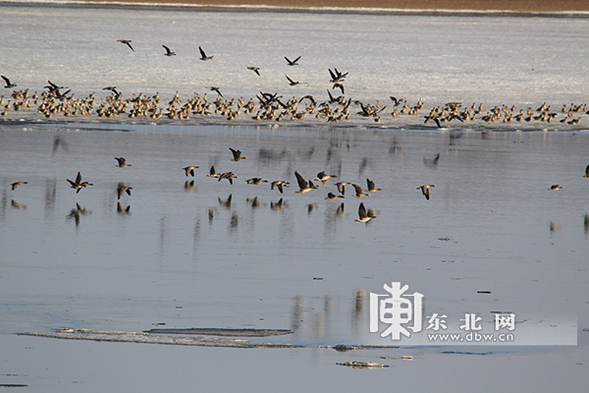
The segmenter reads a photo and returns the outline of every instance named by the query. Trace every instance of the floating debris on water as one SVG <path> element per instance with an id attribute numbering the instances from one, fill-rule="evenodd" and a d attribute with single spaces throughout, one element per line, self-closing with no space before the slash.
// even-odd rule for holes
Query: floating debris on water
<path id="1" fill-rule="evenodd" d="M 378 368 L 382 368 L 391 367 L 388 365 L 375 362 L 369 362 L 349 361 L 351 362 L 340 363 L 336 363 L 336 365 L 339 365 L 349 367 L 356 369 L 365 369 Z"/>

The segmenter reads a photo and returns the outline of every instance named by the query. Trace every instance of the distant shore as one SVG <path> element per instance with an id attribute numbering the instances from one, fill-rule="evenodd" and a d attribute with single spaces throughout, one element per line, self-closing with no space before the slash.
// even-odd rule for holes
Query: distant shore
<path id="1" fill-rule="evenodd" d="M 236 9 L 246 11 L 253 7 L 268 11 L 315 12 L 322 11 L 327 12 L 339 10 L 346 12 L 364 12 L 405 13 L 413 11 L 441 13 L 465 12 L 497 14 L 532 15 L 538 14 L 581 13 L 589 12 L 589 3 L 585 0 L 565 0 L 559 1 L 537 0 L 418 0 L 287 0 L 153 0 L 72 0 L 71 3 L 99 6 L 125 6 L 142 8 L 161 7 L 192 7 L 210 9 Z M 71 1 L 65 0 L 40 0 L 38 4 L 51 5 L 67 5 Z M 0 4 L 35 5 L 28 2 L 6 1 L 0 0 Z"/>
<path id="2" fill-rule="evenodd" d="M 513 1 L 505 0 L 361 0 L 241 0 L 144 0 L 140 1 L 128 0 L 118 0 L 118 2 L 125 3 L 170 4 L 179 4 L 225 6 L 235 5 L 240 6 L 263 6 L 305 8 L 313 7 L 342 8 L 360 8 L 418 10 L 465 10 L 488 11 L 545 12 L 589 11 L 589 2 L 582 0 L 563 0 L 559 1 L 549 0 L 517 0 Z"/>

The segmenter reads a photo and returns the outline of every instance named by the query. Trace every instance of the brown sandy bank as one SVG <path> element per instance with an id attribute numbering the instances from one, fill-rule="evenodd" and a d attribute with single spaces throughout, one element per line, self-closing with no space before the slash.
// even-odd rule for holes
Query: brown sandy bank
<path id="1" fill-rule="evenodd" d="M 414 10 L 463 10 L 492 11 L 496 10 L 522 12 L 552 12 L 575 11 L 589 11 L 589 2 L 585 0 L 518 0 L 514 1 L 502 0 L 371 0 L 259 0 L 206 0 L 202 1 L 196 0 L 116 0 L 117 2 L 126 3 L 173 4 L 224 6 L 238 5 L 243 6 L 259 6 L 290 7 L 297 8 L 320 7 L 356 8 L 370 8 Z M 88 2 L 99 3 L 103 2 L 107 3 L 113 1 L 89 0 Z"/>

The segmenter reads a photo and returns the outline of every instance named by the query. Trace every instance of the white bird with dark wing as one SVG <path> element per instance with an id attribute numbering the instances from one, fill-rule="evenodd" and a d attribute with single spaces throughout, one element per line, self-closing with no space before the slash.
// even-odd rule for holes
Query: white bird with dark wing
<path id="1" fill-rule="evenodd" d="M 374 210 L 372 209 L 366 209 L 363 203 L 359 204 L 358 213 L 359 218 L 354 221 L 358 222 L 362 222 L 366 223 L 372 219 L 377 218 L 374 214 Z"/>

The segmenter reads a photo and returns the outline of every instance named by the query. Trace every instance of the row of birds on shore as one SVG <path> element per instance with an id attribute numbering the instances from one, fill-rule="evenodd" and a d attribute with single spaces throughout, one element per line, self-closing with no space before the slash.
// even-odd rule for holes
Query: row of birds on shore
<path id="1" fill-rule="evenodd" d="M 253 120 L 278 123 L 284 120 L 301 121 L 308 116 L 331 123 L 337 123 L 350 120 L 353 115 L 379 123 L 383 113 L 388 106 L 382 104 L 377 100 L 375 104 L 354 100 L 340 96 L 334 97 L 328 89 L 326 99 L 322 101 L 311 95 L 286 99 L 280 94 L 260 91 L 255 98 L 225 99 L 219 86 L 209 86 L 205 88 L 217 94 L 214 99 L 195 92 L 192 98 L 183 101 L 177 92 L 168 103 L 163 103 L 158 92 L 153 95 L 133 94 L 131 98 L 124 98 L 122 93 L 114 86 L 107 86 L 101 89 L 112 92 L 99 102 L 94 92 L 84 98 L 75 98 L 70 89 L 49 81 L 40 95 L 36 91 L 32 94 L 27 90 L 13 90 L 9 98 L 0 95 L 0 115 L 5 116 L 11 111 L 19 112 L 34 106 L 37 112 L 50 119 L 58 115 L 68 118 L 76 116 L 88 117 L 95 115 L 102 119 L 119 118 L 125 114 L 131 119 L 146 118 L 152 120 L 159 120 L 163 118 L 171 120 L 188 120 L 193 116 L 208 117 L 214 114 L 230 121 L 240 118 L 242 114 L 249 115 Z M 443 128 L 453 121 L 465 122 L 479 119 L 487 123 L 535 122 L 554 123 L 559 112 L 544 104 L 535 110 L 529 107 L 525 110 L 506 105 L 492 107 L 485 112 L 482 105 L 474 103 L 465 107 L 459 102 L 451 102 L 433 108 L 424 117 L 424 124 L 433 123 L 439 128 Z M 415 104 L 411 104 L 404 98 L 391 97 L 392 109 L 391 118 L 396 119 L 403 115 L 409 117 L 419 117 L 425 107 L 421 98 Z M 561 124 L 579 125 L 583 113 L 589 114 L 588 105 L 572 103 L 561 107 L 562 119 L 558 120 Z"/>

